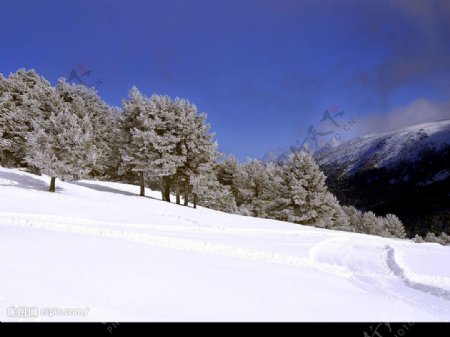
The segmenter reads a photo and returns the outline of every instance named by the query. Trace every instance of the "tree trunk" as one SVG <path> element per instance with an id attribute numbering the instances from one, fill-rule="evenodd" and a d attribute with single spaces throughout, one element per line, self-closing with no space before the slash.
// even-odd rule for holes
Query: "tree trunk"
<path id="1" fill-rule="evenodd" d="M 51 177 L 50 185 L 49 190 L 49 192 L 55 192 L 55 187 L 56 177 Z"/>
<path id="2" fill-rule="evenodd" d="M 164 177 L 161 177 L 160 179 L 160 183 L 161 197 L 162 201 L 165 201 L 164 186 Z"/>
<path id="3" fill-rule="evenodd" d="M 170 181 L 168 176 L 164 176 L 166 177 L 163 177 L 164 182 L 163 185 L 163 191 L 164 197 L 163 195 L 163 200 L 167 202 L 170 202 Z"/>
<path id="4" fill-rule="evenodd" d="M 188 180 L 189 179 L 185 178 L 184 183 L 184 206 L 188 206 L 189 196 L 189 185 Z"/>
<path id="5" fill-rule="evenodd" d="M 140 173 L 140 196 L 145 196 L 145 184 L 144 173 L 142 170 Z"/>
<path id="6" fill-rule="evenodd" d="M 176 204 L 180 205 L 180 194 L 179 181 L 179 177 L 176 177 L 175 183 L 176 185 L 175 184 L 176 198 Z"/>
<path id="7" fill-rule="evenodd" d="M 193 206 L 195 210 L 197 206 L 197 200 L 198 202 L 197 198 L 197 194 L 194 194 L 193 201 Z"/>

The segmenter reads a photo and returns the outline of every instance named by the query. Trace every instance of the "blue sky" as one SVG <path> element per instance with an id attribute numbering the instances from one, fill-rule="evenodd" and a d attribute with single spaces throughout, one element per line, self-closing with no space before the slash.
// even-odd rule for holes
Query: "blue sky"
<path id="1" fill-rule="evenodd" d="M 2 0 L 0 7 L 0 72 L 6 75 L 22 67 L 35 69 L 53 83 L 60 77 L 68 77 L 72 69 L 92 71 L 90 77 L 82 77 L 89 84 L 100 78 L 99 93 L 109 104 L 119 105 L 133 84 L 146 94 L 158 93 L 187 98 L 197 105 L 201 112 L 206 112 L 222 151 L 235 154 L 240 161 L 250 157 L 261 158 L 268 150 L 292 145 L 306 137 L 308 127 L 313 126 L 319 131 L 334 130 L 330 121 L 320 122 L 325 109 L 345 112 L 342 120 L 352 118 L 357 123 L 344 137 L 390 130 L 411 124 L 450 117 L 450 1 L 388 0 L 329 1 L 275 0 L 171 0 L 160 1 L 118 0 L 36 1 Z"/>

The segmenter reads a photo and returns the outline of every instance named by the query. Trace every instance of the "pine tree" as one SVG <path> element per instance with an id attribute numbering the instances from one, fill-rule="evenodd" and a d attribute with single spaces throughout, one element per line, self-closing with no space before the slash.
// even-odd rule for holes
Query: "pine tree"
<path id="1" fill-rule="evenodd" d="M 36 166 L 42 173 L 51 176 L 51 181 L 49 191 L 54 192 L 56 178 L 67 180 L 71 180 L 80 179 L 87 176 L 90 170 L 90 166 L 95 163 L 97 150 L 93 137 L 94 131 L 88 114 L 81 117 L 69 111 L 54 90 L 48 98 L 52 111 L 48 119 L 34 121 L 34 130 L 29 133 L 27 141 L 27 152 L 26 161 L 30 164 Z"/>
<path id="2" fill-rule="evenodd" d="M 122 127 L 123 117 L 123 111 L 115 107 L 110 107 L 107 119 L 108 121 L 108 126 L 105 132 L 105 137 L 107 137 L 107 146 L 104 147 L 102 152 L 105 156 L 101 159 L 104 160 L 103 166 L 104 168 L 103 177 L 108 180 L 119 180 L 120 176 L 119 172 L 122 161 L 122 158 L 120 150 L 125 138 Z"/>
<path id="3" fill-rule="evenodd" d="M 154 128 L 152 112 L 150 109 L 150 104 L 148 99 L 142 95 L 135 86 L 130 90 L 128 100 L 123 100 L 123 110 L 124 116 L 122 124 L 123 140 L 124 141 L 120 150 L 122 159 L 121 164 L 121 168 L 122 172 L 131 171 L 137 173 L 139 177 L 140 191 L 141 196 L 145 196 L 145 174 L 148 170 L 148 164 L 158 158 L 151 142 L 154 136 Z"/>
<path id="4" fill-rule="evenodd" d="M 87 115 L 91 122 L 93 130 L 93 140 L 97 146 L 95 165 L 90 168 L 90 176 L 100 176 L 104 174 L 108 168 L 117 166 L 118 156 L 117 144 L 114 143 L 114 140 L 117 135 L 117 116 L 116 111 L 105 103 L 98 95 L 96 91 L 83 85 L 70 84 L 61 78 L 56 88 L 57 93 L 62 99 L 67 109 L 81 118 Z"/>
<path id="5" fill-rule="evenodd" d="M 199 171 L 202 173 L 193 176 L 190 182 L 192 186 L 192 194 L 197 200 L 194 201 L 194 206 L 195 208 L 197 203 L 206 207 L 213 209 L 231 213 L 235 213 L 237 210 L 234 198 L 229 187 L 221 184 L 217 178 L 217 174 L 212 166 L 208 164 L 201 164 Z"/>
<path id="6" fill-rule="evenodd" d="M 277 179 L 278 172 L 275 164 L 271 163 L 267 164 L 257 160 L 250 160 L 235 172 L 236 179 L 234 191 L 238 195 L 239 201 L 239 207 L 244 214 L 259 217 L 269 217 L 269 212 L 276 204 L 279 194 L 279 182 Z"/>
<path id="7" fill-rule="evenodd" d="M 230 155 L 226 157 L 221 157 L 216 167 L 217 169 L 217 178 L 220 184 L 229 188 L 237 205 L 242 205 L 243 202 L 241 194 L 242 182 L 243 182 L 242 175 L 242 165 L 239 164 L 234 156 Z"/>
<path id="8" fill-rule="evenodd" d="M 431 232 L 428 232 L 424 238 L 424 241 L 427 242 L 438 243 L 438 238 L 435 233 Z"/>
<path id="9" fill-rule="evenodd" d="M 432 232 L 428 232 L 424 238 L 419 237 L 421 236 L 416 235 L 415 240 L 416 243 L 430 242 L 431 243 L 437 243 L 445 246 L 450 244 L 450 237 L 447 233 L 442 232 L 439 236 Z"/>
<path id="10" fill-rule="evenodd" d="M 308 154 L 303 153 L 293 153 L 283 167 L 282 174 L 281 192 L 283 196 L 279 199 L 279 204 L 271 213 L 278 218 L 286 221 L 324 228 L 331 228 L 348 227 L 348 222 L 337 201 L 328 191 L 325 184 L 325 176 L 320 170 L 318 166 Z"/>
<path id="11" fill-rule="evenodd" d="M 392 214 L 387 214 L 384 218 L 384 236 L 389 237 L 405 238 L 406 234 L 405 229 L 400 219 L 396 216 Z"/>
<path id="12" fill-rule="evenodd" d="M 358 232 L 362 225 L 363 219 L 363 212 L 360 211 L 353 206 L 343 206 L 342 208 L 343 210 L 346 214 L 349 221 L 350 226 L 350 230 L 354 232 Z"/>
<path id="13" fill-rule="evenodd" d="M 7 84 L 6 80 L 0 72 L 0 163 L 6 163 L 7 159 L 6 158 L 6 153 L 11 153 L 12 140 L 7 138 L 8 137 L 6 125 L 10 118 L 9 104 L 11 101 L 10 93 L 7 90 Z"/>
<path id="14" fill-rule="evenodd" d="M 376 235 L 381 235 L 382 232 L 383 234 L 383 225 L 384 227 L 383 219 L 377 216 L 373 213 L 373 212 L 370 211 L 363 213 L 363 218 L 361 224 L 357 228 L 357 232 L 362 233 Z"/>
<path id="15" fill-rule="evenodd" d="M 7 139 L 6 138 L 4 135 L 5 133 L 4 128 L 1 124 L 0 127 L 0 151 L 1 151 L 0 155 L 1 157 L 1 153 L 7 149 L 10 145 L 11 141 Z"/>
<path id="16" fill-rule="evenodd" d="M 442 232 L 440 236 L 443 245 L 450 245 L 450 235 L 449 235 L 446 233 Z"/>
<path id="17" fill-rule="evenodd" d="M 350 220 L 346 213 L 335 196 L 328 191 L 328 200 L 329 198 L 328 204 L 332 209 L 331 216 L 332 226 L 327 228 L 344 231 L 354 231 L 350 223 Z"/>
<path id="18" fill-rule="evenodd" d="M 343 209 L 349 220 L 351 230 L 360 233 L 376 235 L 386 237 L 392 237 L 405 238 L 406 234 L 404 226 L 398 217 L 392 214 L 388 214 L 384 217 L 378 217 L 372 211 L 362 212 L 351 206 L 343 206 Z"/>
<path id="19" fill-rule="evenodd" d="M 209 133 L 210 126 L 206 122 L 206 114 L 198 114 L 197 107 L 187 100 L 177 98 L 174 102 L 175 120 L 174 131 L 178 138 L 177 144 L 175 148 L 175 152 L 178 157 L 182 159 L 181 165 L 179 165 L 173 178 L 174 183 L 176 187 L 177 203 L 180 201 L 178 196 L 180 188 L 179 184 L 182 179 L 184 192 L 184 204 L 187 205 L 190 198 L 189 193 L 193 190 L 193 197 L 194 205 L 201 196 L 195 193 L 195 191 L 192 187 L 194 181 L 201 181 L 204 173 L 203 168 L 208 165 L 212 167 L 220 155 L 217 149 L 217 144 L 213 142 L 214 134 Z"/>
<path id="20" fill-rule="evenodd" d="M 27 71 L 22 68 L 15 73 L 11 74 L 7 79 L 0 77 L 0 124 L 2 127 L 2 145 L 0 159 L 3 165 L 15 167 L 23 166 L 26 153 L 26 141 L 28 133 L 33 131 L 34 121 L 48 118 L 52 110 L 48 97 L 50 97 L 53 89 L 49 82 L 32 70 Z"/>
<path id="21" fill-rule="evenodd" d="M 197 113 L 197 107 L 186 100 L 178 99 L 173 100 L 167 96 L 153 95 L 149 98 L 142 95 L 135 87 L 130 92 L 130 98 L 123 103 L 124 116 L 123 120 L 124 144 L 121 150 L 122 156 L 122 170 L 130 170 L 141 173 L 141 190 L 144 183 L 144 175 L 153 179 L 159 176 L 161 183 L 162 200 L 170 201 L 171 188 L 175 187 L 176 200 L 180 204 L 180 191 L 184 189 L 185 206 L 189 199 L 189 193 L 192 189 L 191 179 L 201 175 L 200 165 L 214 163 L 218 155 L 216 147 L 212 142 L 213 135 L 208 133 L 209 127 L 205 122 L 206 115 Z"/>
<path id="22" fill-rule="evenodd" d="M 268 168 L 270 175 L 273 187 L 272 188 L 271 203 L 268 212 L 268 217 L 276 219 L 285 221 L 289 221 L 290 215 L 292 212 L 292 208 L 288 205 L 291 205 L 292 201 L 290 188 L 289 183 L 289 177 L 286 176 L 285 171 L 285 166 L 286 162 L 278 162 L 276 163 L 272 163 Z"/>
<path id="23" fill-rule="evenodd" d="M 130 170 L 138 173 L 140 178 L 141 196 L 144 196 L 145 176 L 158 177 L 161 179 L 161 190 L 163 200 L 170 202 L 170 178 L 183 163 L 184 157 L 176 154 L 176 147 L 179 142 L 179 137 L 176 133 L 176 121 L 173 106 L 170 97 L 155 95 L 149 98 L 142 95 L 135 86 L 130 90 L 129 99 L 123 102 L 124 119 L 122 124 L 124 135 L 124 143 L 121 149 L 122 159 L 122 171 Z"/>
<path id="24" fill-rule="evenodd" d="M 154 136 L 151 141 L 155 150 L 158 158 L 152 162 L 149 173 L 155 177 L 160 177 L 161 181 L 162 200 L 170 202 L 170 197 L 171 185 L 178 170 L 183 165 L 186 160 L 186 154 L 180 150 L 180 144 L 182 137 L 179 131 L 182 124 L 177 110 L 175 104 L 169 96 L 154 95 L 150 98 L 154 119 Z"/>
<path id="25" fill-rule="evenodd" d="M 236 189 L 236 180 L 238 169 L 238 165 L 239 165 L 237 161 L 233 155 L 229 155 L 221 160 L 217 165 L 217 176 L 220 183 L 225 186 L 229 186 L 231 190 Z"/>
<path id="26" fill-rule="evenodd" d="M 413 239 L 414 242 L 417 243 L 423 243 L 426 241 L 419 235 L 417 233 Z"/>

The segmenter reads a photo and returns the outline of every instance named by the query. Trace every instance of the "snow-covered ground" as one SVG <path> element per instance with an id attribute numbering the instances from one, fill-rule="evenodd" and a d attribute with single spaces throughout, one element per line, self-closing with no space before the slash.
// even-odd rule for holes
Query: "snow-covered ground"
<path id="1" fill-rule="evenodd" d="M 319 229 L 276 221 L 231 215 L 202 208 L 194 209 L 159 201 L 159 193 L 146 190 L 148 197 L 137 197 L 138 187 L 124 184 L 89 181 L 70 183 L 57 181 L 57 192 L 53 194 L 46 191 L 49 179 L 10 169 L 0 168 L 0 321 L 30 320 L 145 321 L 441 321 L 450 321 L 450 248 L 432 244 L 415 244 L 405 240 L 384 239 L 372 236 Z M 45 308 L 80 309 L 76 316 L 50 316 Z M 13 316 L 19 308 L 29 308 L 37 317 L 21 318 Z"/>

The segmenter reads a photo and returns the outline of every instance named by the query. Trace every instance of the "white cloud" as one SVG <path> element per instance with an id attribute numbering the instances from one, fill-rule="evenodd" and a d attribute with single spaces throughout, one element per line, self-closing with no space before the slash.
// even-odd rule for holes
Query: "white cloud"
<path id="1" fill-rule="evenodd" d="M 370 116 L 370 117 L 358 119 L 355 128 L 357 134 L 360 135 L 391 131 L 418 124 L 450 118 L 450 101 L 435 103 L 423 98 L 416 100 L 404 107 L 395 108 L 384 115 Z"/>

